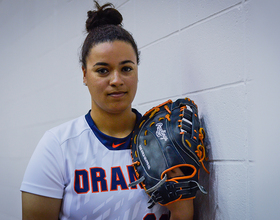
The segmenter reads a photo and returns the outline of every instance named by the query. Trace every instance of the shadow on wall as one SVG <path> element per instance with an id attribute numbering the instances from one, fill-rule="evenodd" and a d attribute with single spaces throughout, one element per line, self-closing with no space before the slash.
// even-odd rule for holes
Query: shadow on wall
<path id="1" fill-rule="evenodd" d="M 223 212 L 225 211 L 221 211 L 217 202 L 217 187 L 215 187 L 217 176 L 214 169 L 213 160 L 211 161 L 212 156 L 211 149 L 211 137 L 208 136 L 207 127 L 207 126 L 204 119 L 202 115 L 201 118 L 201 125 L 204 129 L 206 133 L 206 136 L 204 142 L 206 150 L 206 154 L 209 159 L 210 157 L 210 160 L 206 161 L 204 164 L 206 168 L 210 173 L 211 174 L 207 174 L 202 167 L 200 171 L 200 176 L 199 183 L 205 188 L 208 193 L 209 194 L 205 195 L 199 191 L 197 193 L 196 198 L 194 201 L 194 220 L 211 220 L 222 219 L 221 217 Z"/>

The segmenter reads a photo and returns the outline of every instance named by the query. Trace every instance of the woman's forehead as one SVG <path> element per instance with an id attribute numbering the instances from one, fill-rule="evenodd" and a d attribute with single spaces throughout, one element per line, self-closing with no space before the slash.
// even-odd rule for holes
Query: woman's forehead
<path id="1" fill-rule="evenodd" d="M 136 63 L 136 55 L 133 48 L 130 43 L 129 43 L 122 41 L 114 41 L 112 42 L 105 42 L 95 45 L 91 48 L 90 53 L 88 58 L 91 59 L 97 59 L 106 60 L 115 59 L 113 60 L 120 59 L 124 59 L 135 60 Z"/>

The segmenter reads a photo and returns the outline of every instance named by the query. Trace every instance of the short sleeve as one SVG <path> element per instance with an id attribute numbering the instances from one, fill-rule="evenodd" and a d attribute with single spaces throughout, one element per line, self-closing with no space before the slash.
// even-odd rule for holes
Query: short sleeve
<path id="1" fill-rule="evenodd" d="M 64 162 L 63 153 L 59 142 L 53 133 L 47 131 L 42 138 L 38 144 L 30 160 L 26 170 L 20 190 L 26 192 L 38 195 L 54 198 L 60 199 L 63 197 L 64 185 Z"/>

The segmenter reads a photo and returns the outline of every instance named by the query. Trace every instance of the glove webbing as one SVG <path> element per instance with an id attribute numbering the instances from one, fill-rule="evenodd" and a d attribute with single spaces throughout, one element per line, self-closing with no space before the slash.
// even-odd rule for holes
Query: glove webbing
<path id="1" fill-rule="evenodd" d="M 179 120 L 179 126 L 181 129 L 181 134 L 187 135 L 191 135 L 192 129 L 192 123 L 191 125 L 192 119 L 192 111 L 189 110 L 186 106 L 182 106 L 181 109 L 182 114 L 179 115 L 182 117 L 182 120 Z M 203 161 L 206 160 L 205 155 L 206 155 L 204 143 L 203 141 L 205 137 L 205 132 L 203 128 L 201 128 L 200 127 L 199 132 L 196 130 L 193 131 L 197 134 L 198 133 L 198 137 L 201 142 L 201 144 L 197 146 L 197 150 L 195 150 L 195 152 L 197 155 L 199 159 L 199 161 L 203 168 L 208 174 L 210 173 L 206 168 Z M 190 148 L 191 146 L 191 144 L 190 143 L 186 138 L 185 141 Z M 197 139 L 196 136 L 193 136 L 194 139 Z M 195 117 L 197 117 L 197 114 L 194 114 Z"/>
<path id="2" fill-rule="evenodd" d="M 149 207 L 147 208 L 152 208 L 157 202 L 160 203 L 167 200 L 172 201 L 179 199 L 181 197 L 186 196 L 192 194 L 195 190 L 200 190 L 203 194 L 207 194 L 207 191 L 197 182 L 193 180 L 189 180 L 191 181 L 180 182 L 176 182 L 178 183 L 172 181 L 166 182 L 167 183 L 161 187 L 165 187 L 164 188 L 157 190 L 155 190 L 152 194 L 148 203 L 151 203 Z M 160 190 L 166 191 L 168 192 L 167 197 L 169 197 L 164 199 L 160 194 Z"/>

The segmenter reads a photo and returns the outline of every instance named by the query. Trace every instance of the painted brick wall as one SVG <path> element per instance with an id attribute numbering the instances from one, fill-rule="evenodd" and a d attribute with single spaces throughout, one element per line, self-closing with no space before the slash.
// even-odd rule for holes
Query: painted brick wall
<path id="1" fill-rule="evenodd" d="M 211 175 L 202 174 L 201 181 L 209 192 L 209 196 L 202 196 L 199 192 L 195 201 L 196 219 L 211 220 L 275 219 L 279 214 L 279 191 L 278 186 L 280 182 L 278 156 L 280 151 L 277 147 L 277 133 L 279 121 L 277 108 L 280 104 L 278 100 L 279 65 L 280 52 L 279 43 L 279 3 L 275 1 L 247 0 L 197 0 L 111 0 L 124 16 L 124 27 L 133 33 L 141 52 L 139 71 L 139 83 L 138 92 L 133 105 L 142 113 L 161 102 L 186 96 L 192 98 L 198 105 L 200 114 L 208 135 L 209 161 L 207 165 Z M 82 83 L 82 72 L 78 61 L 80 47 L 85 36 L 84 25 L 87 10 L 94 8 L 91 0 L 14 0 L 0 0 L 0 63 L 1 69 L 0 92 L 0 123 L 0 175 L 0 219 L 11 220 L 21 219 L 21 197 L 19 189 L 27 164 L 39 140 L 46 130 L 71 119 L 87 113 L 90 107 L 90 97 L 86 88 Z"/>

